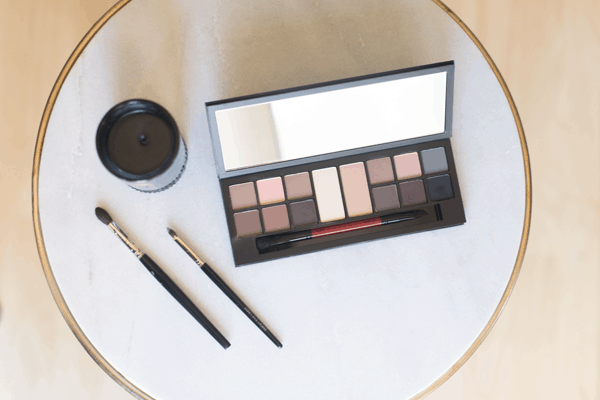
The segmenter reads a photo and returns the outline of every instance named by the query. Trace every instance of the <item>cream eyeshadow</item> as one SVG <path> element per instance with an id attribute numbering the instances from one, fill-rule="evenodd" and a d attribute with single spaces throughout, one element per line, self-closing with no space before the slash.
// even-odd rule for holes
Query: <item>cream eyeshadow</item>
<path id="1" fill-rule="evenodd" d="M 328 168 L 312 171 L 312 175 L 314 184 L 319 216 L 321 222 L 327 222 L 344 219 L 345 215 L 337 170 L 335 167 Z"/>

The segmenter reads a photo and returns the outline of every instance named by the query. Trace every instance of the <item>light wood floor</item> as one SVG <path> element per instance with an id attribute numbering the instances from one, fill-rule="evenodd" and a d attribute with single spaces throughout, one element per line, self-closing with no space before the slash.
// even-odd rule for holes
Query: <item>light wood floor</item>
<path id="1" fill-rule="evenodd" d="M 436 400 L 481 399 L 600 399 L 600 20 L 600 3 L 596 0 L 446 0 L 446 4 L 460 16 L 487 48 L 509 85 L 522 118 L 530 150 L 533 176 L 533 220 L 528 250 L 517 285 L 499 321 L 476 353 L 451 379 L 427 398 Z M 51 88 L 69 54 L 93 23 L 112 5 L 112 0 L 0 0 L 0 249 L 0 399 L 91 399 L 114 400 L 133 398 L 98 368 L 69 330 L 55 304 L 43 274 L 34 240 L 31 212 L 31 170 L 38 125 Z"/>

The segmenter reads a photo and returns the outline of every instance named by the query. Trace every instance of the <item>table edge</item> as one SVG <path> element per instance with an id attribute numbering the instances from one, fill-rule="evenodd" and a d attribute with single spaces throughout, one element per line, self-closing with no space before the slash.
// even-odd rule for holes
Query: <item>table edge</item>
<path id="1" fill-rule="evenodd" d="M 107 361 L 86 336 L 72 314 L 58 286 L 50 265 L 42 233 L 39 209 L 39 174 L 44 141 L 51 114 L 61 89 L 72 68 L 93 38 L 112 17 L 133 0 L 120 0 L 107 11 L 92 27 L 78 44 L 61 71 L 54 85 L 44 110 L 38 132 L 34 155 L 32 178 L 33 219 L 36 243 L 45 276 L 54 299 L 69 327 L 86 351 L 102 369 L 116 382 L 135 397 L 145 400 L 156 400 L 132 383 Z M 532 185 L 530 159 L 524 131 L 519 114 L 511 94 L 499 70 L 482 44 L 473 33 L 452 10 L 439 0 L 431 0 L 452 18 L 463 30 L 475 44 L 488 63 L 501 86 L 509 103 L 518 131 L 524 163 L 526 203 L 521 241 L 513 270 L 506 288 L 492 316 L 482 331 L 461 358 L 440 377 L 425 389 L 411 398 L 411 400 L 422 399 L 439 387 L 464 365 L 485 339 L 500 316 L 513 290 L 522 266 L 530 232 L 532 199 Z"/>

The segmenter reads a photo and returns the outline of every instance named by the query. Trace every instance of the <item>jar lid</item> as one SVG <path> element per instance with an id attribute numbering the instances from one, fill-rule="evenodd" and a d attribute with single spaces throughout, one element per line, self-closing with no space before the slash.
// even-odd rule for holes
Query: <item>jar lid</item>
<path id="1" fill-rule="evenodd" d="M 166 171 L 176 158 L 179 148 L 179 131 L 174 120 L 167 110 L 158 104 L 148 100 L 138 99 L 132 99 L 118 104 L 109 110 L 100 123 L 97 131 L 96 144 L 99 157 L 106 168 L 117 177 L 130 181 L 145 180 L 150 179 Z"/>

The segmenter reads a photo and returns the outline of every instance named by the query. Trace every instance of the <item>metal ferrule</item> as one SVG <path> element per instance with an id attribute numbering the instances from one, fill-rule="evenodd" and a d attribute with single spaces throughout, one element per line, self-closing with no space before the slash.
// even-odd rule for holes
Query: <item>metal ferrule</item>
<path id="1" fill-rule="evenodd" d="M 189 255 L 192 257 L 199 266 L 203 266 L 205 264 L 199 256 L 184 242 L 176 235 L 175 234 L 174 239 L 179 246 Z"/>
<path id="2" fill-rule="evenodd" d="M 113 232 L 117 236 L 124 242 L 135 255 L 139 260 L 144 254 L 128 237 L 116 224 L 114 221 L 107 225 Z"/>

